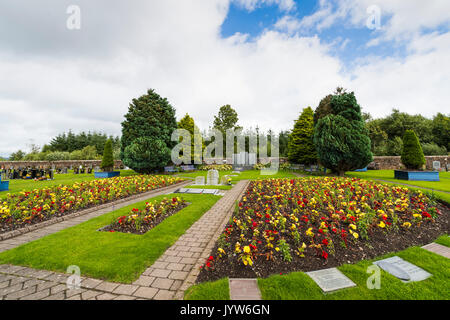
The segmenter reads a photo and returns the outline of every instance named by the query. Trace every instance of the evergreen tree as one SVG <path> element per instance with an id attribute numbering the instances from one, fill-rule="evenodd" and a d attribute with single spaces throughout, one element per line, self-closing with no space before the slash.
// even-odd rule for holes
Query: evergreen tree
<path id="1" fill-rule="evenodd" d="M 194 119 L 187 114 L 178 122 L 178 128 L 180 129 L 184 129 L 188 131 L 189 131 L 191 138 L 191 163 L 194 163 L 195 158 L 196 159 L 200 160 L 201 159 L 202 151 L 204 147 L 203 139 L 199 129 L 195 124 Z M 201 150 L 197 153 L 195 153 L 195 144 L 196 138 L 200 143 L 199 147 L 196 148 Z"/>
<path id="2" fill-rule="evenodd" d="M 102 161 L 101 166 L 102 170 L 106 172 L 108 172 L 113 171 L 114 167 L 114 163 L 112 147 L 112 142 L 111 140 L 107 140 L 107 142 L 105 144 Z"/>
<path id="3" fill-rule="evenodd" d="M 373 157 L 371 150 L 371 142 L 368 134 L 369 134 L 361 114 L 361 109 L 353 93 L 344 93 L 335 94 L 331 100 L 331 113 L 319 119 L 315 128 L 314 141 L 320 162 L 324 166 L 341 175 L 348 171 L 364 168 L 372 161 Z"/>
<path id="4" fill-rule="evenodd" d="M 403 137 L 403 150 L 401 156 L 401 160 L 404 165 L 408 169 L 414 170 L 421 169 L 426 162 L 422 148 L 418 138 L 413 130 L 407 130 L 406 131 Z"/>
<path id="5" fill-rule="evenodd" d="M 175 116 L 175 110 L 165 98 L 161 98 L 154 90 L 149 90 L 146 94 L 137 99 L 133 99 L 125 116 L 125 120 L 122 124 L 121 157 L 125 165 L 140 173 L 152 173 L 153 171 L 162 169 L 170 160 L 170 150 L 177 143 L 171 141 L 171 136 L 174 130 L 178 128 Z"/>
<path id="6" fill-rule="evenodd" d="M 288 156 L 290 163 L 296 163 L 308 165 L 312 164 L 317 163 L 317 155 L 314 144 L 313 139 L 314 134 L 313 111 L 311 107 L 309 107 L 304 109 L 298 120 L 296 122 L 293 129 L 292 133 L 289 139 Z"/>

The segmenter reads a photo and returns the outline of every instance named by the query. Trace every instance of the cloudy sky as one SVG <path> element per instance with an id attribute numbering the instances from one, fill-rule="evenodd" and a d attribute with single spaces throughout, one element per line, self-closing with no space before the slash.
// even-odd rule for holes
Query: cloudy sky
<path id="1" fill-rule="evenodd" d="M 258 125 L 262 128 L 275 130 L 290 129 L 303 107 L 316 107 L 321 99 L 340 85 L 355 93 L 363 109 L 376 117 L 387 115 L 394 107 L 413 114 L 420 113 L 429 117 L 438 112 L 450 113 L 450 2 L 446 0 L 368 0 L 316 1 L 298 0 L 44 0 L 0 0 L 0 155 L 6 156 L 20 148 L 27 152 L 31 142 L 42 146 L 54 136 L 69 129 L 75 132 L 94 130 L 120 135 L 122 121 L 131 99 L 145 93 L 148 88 L 153 88 L 176 108 L 178 119 L 188 112 L 201 128 L 207 130 L 221 105 L 230 104 L 238 111 L 241 125 L 246 127 Z"/>

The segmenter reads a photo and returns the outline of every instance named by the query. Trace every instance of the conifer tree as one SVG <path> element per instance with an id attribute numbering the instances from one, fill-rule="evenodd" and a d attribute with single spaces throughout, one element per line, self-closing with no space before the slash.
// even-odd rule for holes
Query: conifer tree
<path id="1" fill-rule="evenodd" d="M 288 158 L 291 163 L 296 163 L 300 164 L 309 165 L 317 163 L 317 155 L 314 144 L 313 140 L 314 132 L 313 111 L 311 107 L 309 107 L 304 109 L 298 120 L 296 122 L 293 130 L 289 138 L 288 153 Z"/>

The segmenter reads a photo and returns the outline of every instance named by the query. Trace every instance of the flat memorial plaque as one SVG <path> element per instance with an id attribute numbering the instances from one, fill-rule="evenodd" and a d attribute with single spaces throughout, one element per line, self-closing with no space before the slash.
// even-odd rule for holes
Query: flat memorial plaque
<path id="1" fill-rule="evenodd" d="M 389 258 L 385 259 L 374 262 L 374 264 L 378 266 L 382 269 L 391 274 L 395 276 L 404 282 L 412 282 L 421 281 L 426 279 L 433 275 L 415 265 L 404 260 L 397 256 Z"/>
<path id="2" fill-rule="evenodd" d="M 177 193 L 186 193 L 188 189 L 186 188 L 181 188 L 176 191 L 174 192 Z"/>
<path id="3" fill-rule="evenodd" d="M 217 189 L 203 189 L 203 192 L 201 193 L 206 194 L 215 194 L 220 191 Z"/>
<path id="4" fill-rule="evenodd" d="M 336 268 L 331 268 L 329 269 L 315 271 L 305 273 L 312 278 L 322 290 L 326 293 L 342 289 L 356 286 L 357 285 Z"/>
<path id="5" fill-rule="evenodd" d="M 204 189 L 199 189 L 194 188 L 190 189 L 187 189 L 186 193 L 193 194 L 201 194 L 203 190 Z"/>

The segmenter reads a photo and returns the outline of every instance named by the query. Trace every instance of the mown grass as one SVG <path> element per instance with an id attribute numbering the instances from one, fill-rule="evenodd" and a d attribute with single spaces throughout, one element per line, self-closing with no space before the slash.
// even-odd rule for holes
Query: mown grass
<path id="1" fill-rule="evenodd" d="M 400 252 L 388 254 L 373 260 L 365 260 L 353 265 L 344 265 L 337 268 L 358 285 L 353 288 L 344 289 L 333 293 L 325 294 L 309 276 L 302 272 L 295 272 L 284 275 L 276 275 L 263 279 L 258 279 L 258 284 L 264 300 L 427 300 L 450 299 L 450 284 L 448 280 L 450 275 L 450 261 L 446 258 L 417 247 L 412 247 Z M 367 269 L 374 261 L 396 255 L 422 268 L 432 274 L 431 278 L 418 282 L 404 283 L 381 269 L 381 289 L 368 289 L 367 284 L 368 277 L 372 275 L 367 273 Z M 229 290 L 227 278 L 214 282 L 204 283 L 191 287 L 185 295 L 185 300 L 207 300 L 209 295 L 213 294 L 223 300 L 229 299 Z M 446 235 L 439 238 L 436 242 L 449 244 L 449 237 Z"/>
<path id="2" fill-rule="evenodd" d="M 145 202 L 160 200 L 167 196 L 160 196 L 111 212 L 78 225 L 61 231 L 5 252 L 0 253 L 0 264 L 10 264 L 54 271 L 65 272 L 68 266 L 75 265 L 80 267 L 82 275 L 99 279 L 125 283 L 132 283 L 150 266 L 196 221 L 208 210 L 209 210 L 220 197 L 211 195 L 200 195 L 184 194 L 179 196 L 191 204 L 174 215 L 166 219 L 156 227 L 143 235 L 104 232 L 96 231 L 109 224 L 117 217 L 128 214 L 132 208 L 144 208 Z"/>
<path id="3" fill-rule="evenodd" d="M 439 172 L 440 181 L 417 181 L 399 180 L 394 178 L 394 170 L 370 170 L 366 172 L 347 172 L 346 175 L 348 176 L 361 178 L 366 179 L 377 179 L 390 181 L 395 183 L 404 184 L 441 191 L 450 192 L 450 172 Z"/>
<path id="4" fill-rule="evenodd" d="M 44 181 L 24 180 L 22 179 L 10 180 L 9 186 L 9 190 L 0 192 L 0 199 L 4 197 L 9 193 L 17 193 L 23 191 L 30 191 L 36 189 L 40 189 L 53 186 L 64 185 L 70 185 L 77 182 L 95 180 L 94 173 L 90 174 L 73 174 L 73 171 L 69 171 L 68 174 L 54 174 L 54 180 Z M 137 173 L 132 170 L 121 170 L 121 176 L 125 176 L 136 175 Z"/>

